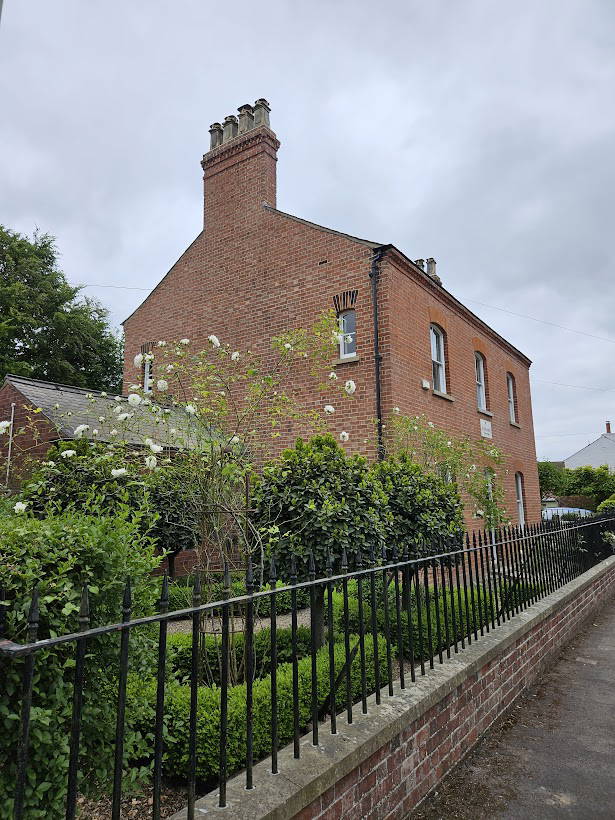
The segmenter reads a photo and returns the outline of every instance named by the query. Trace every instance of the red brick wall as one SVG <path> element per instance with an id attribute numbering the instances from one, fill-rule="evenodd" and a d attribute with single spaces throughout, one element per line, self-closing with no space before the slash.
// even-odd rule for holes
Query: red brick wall
<path id="1" fill-rule="evenodd" d="M 273 335 L 296 327 L 307 327 L 322 311 L 333 308 L 333 296 L 348 289 L 357 289 L 357 360 L 335 365 L 340 380 L 354 379 L 358 389 L 352 400 L 341 400 L 335 391 L 317 392 L 307 374 L 297 377 L 293 386 L 307 407 L 320 409 L 329 402 L 338 409 L 329 424 L 336 437 L 343 429 L 350 434 L 347 450 L 375 456 L 375 388 L 370 281 L 371 246 L 335 232 L 318 228 L 265 206 L 275 204 L 277 139 L 263 126 L 213 150 L 204 158 L 205 184 L 205 228 L 148 298 L 125 323 L 125 387 L 139 378 L 132 361 L 144 342 L 189 337 L 195 350 L 205 347 L 210 333 L 240 350 L 250 349 L 266 355 Z M 417 271 L 403 267 L 394 251 L 383 261 L 379 297 L 383 362 L 383 417 L 397 405 L 410 414 L 424 412 L 437 424 L 457 434 L 480 435 L 474 383 L 474 350 L 479 348 L 486 354 L 494 443 L 507 453 L 506 498 L 513 522 L 517 522 L 514 491 L 514 473 L 519 469 L 525 476 L 526 518 L 533 521 L 541 517 L 529 389 L 528 362 Z M 452 403 L 421 390 L 420 378 L 431 378 L 429 323 L 434 317 L 444 325 L 448 335 L 450 389 L 456 401 Z M 509 370 L 516 376 L 520 428 L 509 425 L 505 373 Z M 273 451 L 292 444 L 301 428 L 288 424 Z"/>
<path id="2" fill-rule="evenodd" d="M 52 442 L 58 439 L 57 431 L 41 414 L 33 414 L 33 409 L 22 394 L 6 381 L 0 389 L 0 421 L 11 419 L 11 403 L 15 404 L 14 430 L 9 486 L 16 487 L 29 470 L 31 460 L 44 458 Z M 0 485 L 5 483 L 9 435 L 4 433 L 0 438 Z"/>
<path id="3" fill-rule="evenodd" d="M 601 603 L 615 594 L 615 565 L 563 607 L 538 624 L 504 652 L 491 661 L 394 738 L 295 816 L 299 820 L 335 820 L 360 817 L 366 820 L 388 820 L 405 817 L 463 757 L 490 726 L 532 682 L 549 659 L 593 613 Z"/>

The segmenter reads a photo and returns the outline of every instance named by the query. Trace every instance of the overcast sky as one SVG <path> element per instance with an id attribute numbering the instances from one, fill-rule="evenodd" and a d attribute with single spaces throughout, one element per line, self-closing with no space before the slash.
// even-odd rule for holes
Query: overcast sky
<path id="1" fill-rule="evenodd" d="M 0 27 L 0 223 L 30 235 L 35 227 L 56 236 L 65 274 L 108 307 L 114 325 L 119 326 L 202 228 L 202 174 L 199 163 L 208 146 L 208 125 L 263 95 L 270 101 L 272 126 L 282 143 L 278 165 L 278 207 L 302 217 L 404 250 L 412 258 L 435 256 L 445 286 L 533 360 L 533 406 L 539 458 L 565 458 L 603 432 L 606 418 L 615 422 L 615 320 L 613 276 L 615 269 L 615 4 L 610 0 L 520 0 L 516 2 L 327 0 L 214 3 L 203 0 L 5 0 Z M 564 330 L 495 308 L 572 328 L 601 339 Z M 147 290 L 123 290 L 99 285 L 133 286 Z"/>

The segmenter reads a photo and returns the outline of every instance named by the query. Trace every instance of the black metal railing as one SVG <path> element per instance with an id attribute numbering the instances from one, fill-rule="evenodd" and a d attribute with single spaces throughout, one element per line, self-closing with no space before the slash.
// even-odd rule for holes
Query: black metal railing
<path id="1" fill-rule="evenodd" d="M 344 710 L 350 724 L 358 711 L 368 713 L 368 696 L 373 693 L 376 709 L 382 697 L 401 690 L 506 621 L 590 568 L 611 552 L 603 533 L 615 529 L 615 518 L 604 518 L 587 521 L 551 522 L 472 533 L 463 543 L 429 545 L 434 553 L 418 559 L 383 549 L 381 556 L 343 553 L 337 569 L 330 557 L 320 577 L 312 554 L 308 558 L 302 575 L 305 557 L 292 557 L 288 586 L 279 587 L 274 560 L 268 562 L 267 573 L 259 566 L 260 577 L 269 577 L 270 590 L 255 589 L 255 568 L 248 558 L 245 576 L 245 594 L 231 597 L 229 569 L 225 567 L 222 597 L 203 604 L 200 578 L 197 573 L 190 608 L 168 612 L 169 581 L 163 577 L 158 614 L 133 618 L 130 580 L 126 584 L 119 623 L 90 626 L 88 588 L 83 589 L 76 633 L 39 638 L 39 604 L 36 589 L 29 608 L 27 643 L 18 643 L 6 638 L 7 608 L 17 602 L 5 600 L 0 609 L 0 651 L 6 664 L 21 663 L 20 718 L 15 750 L 16 770 L 13 818 L 27 818 L 26 791 L 29 779 L 30 726 L 37 655 L 44 651 L 74 645 L 71 715 L 67 728 L 70 740 L 65 796 L 65 818 L 76 817 L 79 787 L 83 697 L 90 646 L 104 635 L 119 634 L 111 817 L 119 820 L 126 763 L 124 744 L 131 635 L 136 628 L 157 627 L 151 758 L 153 819 L 161 818 L 161 791 L 165 769 L 165 706 L 169 677 L 167 634 L 170 621 L 189 620 L 192 638 L 188 676 L 186 772 L 188 818 L 194 818 L 196 794 L 217 784 L 201 775 L 198 706 L 202 675 L 202 619 L 215 619 L 219 654 L 219 740 L 216 774 L 220 807 L 226 804 L 226 780 L 237 771 L 237 759 L 229 770 L 229 704 L 232 625 L 239 617 L 243 626 L 245 713 L 240 749 L 246 789 L 254 789 L 253 766 L 263 755 L 262 736 L 255 753 L 255 638 L 258 634 L 257 614 L 266 608 L 268 627 L 268 750 L 273 774 L 278 771 L 278 747 L 292 741 L 295 759 L 301 757 L 300 735 L 309 730 L 316 746 L 321 731 L 337 732 L 337 715 Z M 290 594 L 290 665 L 278 665 L 278 602 L 282 594 Z M 311 630 L 309 652 L 302 658 L 298 639 L 300 614 L 309 617 Z M 309 615 L 298 610 L 298 595 L 309 593 Z M 278 688 L 281 676 L 290 702 L 280 702 Z M 325 634 L 319 633 L 319 600 L 326 625 Z"/>

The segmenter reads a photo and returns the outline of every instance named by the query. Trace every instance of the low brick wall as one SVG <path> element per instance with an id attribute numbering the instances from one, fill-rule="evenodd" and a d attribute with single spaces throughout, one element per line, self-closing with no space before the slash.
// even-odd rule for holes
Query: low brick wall
<path id="1" fill-rule="evenodd" d="M 328 725 L 322 725 L 319 747 L 312 746 L 308 737 L 301 742 L 301 760 L 294 760 L 291 746 L 279 753 L 280 775 L 270 775 L 270 761 L 263 761 L 254 768 L 255 791 L 246 792 L 242 774 L 228 782 L 228 807 L 219 810 L 216 793 L 205 797 L 197 802 L 197 815 L 286 820 L 290 818 L 333 820 L 343 818 L 383 820 L 405 817 L 468 752 L 493 723 L 532 682 L 563 644 L 615 593 L 615 557 L 610 558 L 471 645 L 391 698 L 383 689 L 381 706 L 376 708 L 374 695 L 368 700 L 368 715 L 360 715 L 360 707 L 351 726 L 340 715 L 337 735 L 331 736 Z M 173 820 L 185 820 L 186 811 L 175 814 Z"/>

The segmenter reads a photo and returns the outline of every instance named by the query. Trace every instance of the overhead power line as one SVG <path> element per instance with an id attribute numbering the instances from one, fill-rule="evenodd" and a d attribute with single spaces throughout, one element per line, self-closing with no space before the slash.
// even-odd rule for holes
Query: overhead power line
<path id="1" fill-rule="evenodd" d="M 603 388 L 586 386 L 576 385 L 545 380 L 531 375 L 530 377 L 533 382 L 539 382 L 547 384 L 552 385 L 569 388 L 579 389 L 602 392 L 606 392 L 614 390 L 615 388 L 611 387 Z"/>
<path id="2" fill-rule="evenodd" d="M 600 336 L 580 330 L 568 327 L 552 322 L 532 316 L 496 306 L 491 305 L 472 298 L 468 298 L 465 300 L 479 305 L 496 310 L 518 317 L 527 319 L 561 329 L 566 331 L 615 344 L 615 339 Z"/>
<path id="3" fill-rule="evenodd" d="M 575 436 L 584 437 L 599 436 L 603 434 L 594 432 L 592 433 L 579 433 L 557 434 L 550 434 L 536 435 L 535 438 L 548 438 L 567 437 L 571 437 Z"/>

